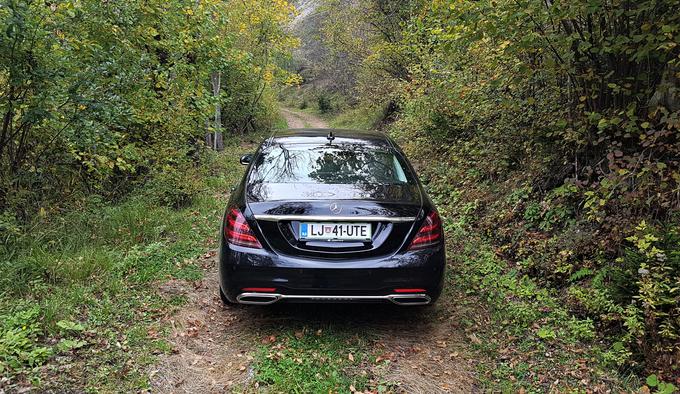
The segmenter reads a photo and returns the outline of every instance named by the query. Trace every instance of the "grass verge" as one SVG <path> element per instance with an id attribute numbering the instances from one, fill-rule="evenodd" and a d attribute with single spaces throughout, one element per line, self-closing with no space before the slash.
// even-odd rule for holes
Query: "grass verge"
<path id="1" fill-rule="evenodd" d="M 236 138 L 226 142 L 225 153 L 210 155 L 206 164 L 188 176 L 198 179 L 200 190 L 189 206 L 179 209 L 164 207 L 148 197 L 148 190 L 143 190 L 121 203 L 112 205 L 95 196 L 84 198 L 67 214 L 43 215 L 34 222 L 32 229 L 2 248 L 0 264 L 0 371 L 3 377 L 0 390 L 13 391 L 30 385 L 44 390 L 135 391 L 149 388 L 145 368 L 161 353 L 170 351 L 164 338 L 167 328 L 158 325 L 160 318 L 186 302 L 181 298 L 163 299 L 156 290 L 161 284 L 172 279 L 198 280 L 203 272 L 192 260 L 217 244 L 217 227 L 231 187 L 237 183 L 243 170 L 234 158 L 253 149 Z M 251 135 L 247 139 L 258 140 L 265 135 Z"/>
<path id="2" fill-rule="evenodd" d="M 477 206 L 479 202 L 468 189 L 444 182 L 456 164 L 443 159 L 432 162 L 415 161 L 416 166 L 430 196 L 444 218 L 449 269 L 452 274 L 448 284 L 468 299 L 467 305 L 474 305 L 475 316 L 466 320 L 466 330 L 472 348 L 480 357 L 478 365 L 478 384 L 486 391 L 521 392 L 612 390 L 631 391 L 641 384 L 634 376 L 616 370 L 607 342 L 596 336 L 593 320 L 573 315 L 561 300 L 556 290 L 543 287 L 521 270 L 517 263 L 503 259 L 503 255 L 478 228 Z M 396 132 L 398 139 L 410 158 L 427 157 L 432 147 L 426 140 L 414 138 L 406 133 Z M 503 213 L 490 211 L 488 215 L 500 215 Z"/>
<path id="3" fill-rule="evenodd" d="M 335 128 L 350 129 L 367 130 L 377 128 L 383 119 L 383 111 L 379 108 L 360 107 L 347 110 L 348 111 L 334 115 L 329 118 L 329 123 L 331 127 Z"/>
<path id="4" fill-rule="evenodd" d="M 273 127 L 276 130 L 284 130 L 289 128 L 289 126 L 285 118 L 279 113 L 277 116 L 275 121 Z"/>

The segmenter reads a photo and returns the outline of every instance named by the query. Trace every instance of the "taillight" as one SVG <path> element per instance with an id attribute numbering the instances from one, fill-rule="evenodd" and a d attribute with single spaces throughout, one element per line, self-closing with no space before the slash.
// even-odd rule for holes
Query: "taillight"
<path id="1" fill-rule="evenodd" d="M 260 243 L 249 226 L 241 212 L 236 208 L 231 208 L 228 214 L 225 229 L 225 233 L 226 239 L 230 244 L 253 248 L 262 248 Z"/>
<path id="2" fill-rule="evenodd" d="M 418 232 L 415 236 L 409 247 L 409 250 L 414 250 L 432 246 L 440 243 L 442 239 L 442 226 L 441 221 L 437 213 L 433 211 L 426 218 Z"/>

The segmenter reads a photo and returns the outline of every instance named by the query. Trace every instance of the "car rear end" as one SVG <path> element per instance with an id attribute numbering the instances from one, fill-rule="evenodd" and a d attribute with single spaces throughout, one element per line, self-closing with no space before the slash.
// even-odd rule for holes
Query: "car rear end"
<path id="1" fill-rule="evenodd" d="M 353 138 L 351 147 L 340 138 L 330 145 L 316 138 L 311 141 L 298 138 L 297 143 L 271 142 L 263 146 L 233 198 L 225 216 L 220 259 L 221 288 L 228 301 L 248 304 L 268 304 L 276 302 L 390 302 L 402 305 L 422 305 L 434 302 L 441 292 L 445 260 L 441 222 L 434 208 L 417 181 L 410 166 L 397 150 L 384 138 L 365 140 Z M 288 174 L 273 174 L 283 168 L 288 168 Z M 379 177 L 370 174 L 381 172 Z"/>

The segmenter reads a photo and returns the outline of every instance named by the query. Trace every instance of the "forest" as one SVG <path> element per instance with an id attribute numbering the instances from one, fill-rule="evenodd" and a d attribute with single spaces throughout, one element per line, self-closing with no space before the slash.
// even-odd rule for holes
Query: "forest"
<path id="1" fill-rule="evenodd" d="M 444 218 L 449 268 L 444 303 L 425 313 L 438 337 L 411 345 L 472 368 L 438 378 L 407 368 L 409 356 L 384 349 L 390 335 L 407 342 L 397 321 L 386 335 L 383 322 L 344 324 L 351 315 L 317 317 L 313 312 L 267 318 L 254 312 L 205 312 L 224 324 L 244 320 L 264 322 L 259 327 L 238 322 L 235 338 L 207 337 L 237 354 L 220 354 L 233 370 L 185 392 L 442 392 L 459 391 L 546 392 L 677 392 L 680 382 L 680 0 L 358 0 L 244 1 L 196 0 L 66 1 L 0 0 L 0 376 L 0 391 L 174 391 L 162 382 L 186 340 L 206 339 L 196 316 L 175 325 L 210 281 L 218 226 L 231 187 L 241 178 L 238 155 L 252 150 L 271 130 L 293 127 L 286 113 L 297 113 L 337 128 L 380 129 L 402 145 Z"/>

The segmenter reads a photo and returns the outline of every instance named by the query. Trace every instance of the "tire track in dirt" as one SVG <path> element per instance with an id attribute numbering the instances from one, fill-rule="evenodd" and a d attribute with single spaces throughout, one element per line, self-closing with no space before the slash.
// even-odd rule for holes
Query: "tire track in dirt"
<path id="1" fill-rule="evenodd" d="M 284 108 L 282 108 L 281 111 L 282 116 L 287 120 L 288 128 L 292 129 L 305 128 L 328 128 L 327 123 L 316 116 L 312 114 L 307 113 Z"/>
<path id="2" fill-rule="evenodd" d="M 253 358 L 248 353 L 252 350 L 251 339 L 239 311 L 223 307 L 217 292 L 217 272 L 214 252 L 210 252 L 200 262 L 206 274 L 202 280 L 195 282 L 172 280 L 162 285 L 160 289 L 162 295 L 168 298 L 175 296 L 187 296 L 188 303 L 175 314 L 166 318 L 164 325 L 172 327 L 169 339 L 172 349 L 170 354 L 162 356 L 159 363 L 150 371 L 152 392 L 169 393 L 212 393 L 229 391 L 230 387 L 247 382 L 250 372 L 248 368 Z"/>

